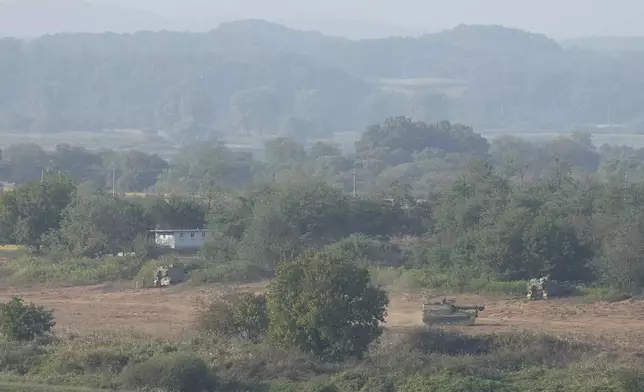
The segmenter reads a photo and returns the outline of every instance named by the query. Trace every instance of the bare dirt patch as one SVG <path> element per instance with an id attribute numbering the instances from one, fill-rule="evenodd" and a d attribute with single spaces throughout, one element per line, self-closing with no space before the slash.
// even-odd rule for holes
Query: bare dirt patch
<path id="1" fill-rule="evenodd" d="M 177 335 L 192 327 L 196 300 L 201 297 L 216 295 L 228 289 L 261 292 L 265 289 L 266 282 L 232 287 L 215 286 L 196 288 L 179 286 L 166 289 L 144 289 L 140 290 L 114 285 L 101 285 L 80 287 L 27 289 L 5 288 L 0 289 L 0 300 L 5 301 L 13 295 L 21 295 L 28 301 L 44 305 L 55 310 L 58 329 L 72 329 L 80 332 L 111 331 L 135 331 L 165 336 Z M 644 349 L 644 300 L 630 300 L 613 303 L 603 302 L 587 303 L 574 299 L 553 299 L 546 301 L 527 301 L 523 299 L 493 299 L 472 295 L 456 296 L 458 303 L 467 305 L 484 304 L 486 308 L 472 327 L 450 327 L 451 329 L 473 334 L 523 330 L 543 331 L 560 335 L 574 335 L 591 339 L 609 341 L 624 347 Z M 414 294 L 391 292 L 386 327 L 392 329 L 401 329 L 422 327 L 421 314 L 422 296 Z"/>

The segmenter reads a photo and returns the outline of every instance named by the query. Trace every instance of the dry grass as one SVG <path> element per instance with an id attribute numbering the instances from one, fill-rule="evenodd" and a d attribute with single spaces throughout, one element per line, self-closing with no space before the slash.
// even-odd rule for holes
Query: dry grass
<path id="1" fill-rule="evenodd" d="M 19 245 L 0 245 L 0 251 L 5 251 L 12 252 L 17 251 L 24 250 L 24 247 Z"/>
<path id="2" fill-rule="evenodd" d="M 179 336 L 193 328 L 197 298 L 223 294 L 230 289 L 260 293 L 264 291 L 267 281 L 231 287 L 220 285 L 212 285 L 201 287 L 178 286 L 167 289 L 135 289 L 130 285 L 102 285 L 62 288 L 0 288 L 0 301 L 8 300 L 12 295 L 22 295 L 25 299 L 54 309 L 59 329 L 75 328 L 79 333 L 136 331 L 142 333 L 168 337 Z M 500 299 L 479 295 L 460 295 L 455 298 L 463 305 L 484 304 L 486 308 L 472 327 L 451 327 L 447 330 L 474 335 L 480 335 L 520 331 L 538 331 L 562 336 L 567 335 L 608 342 L 629 350 L 644 350 L 644 301 L 634 299 L 618 302 L 599 301 L 592 303 L 584 303 L 583 299 L 554 299 L 547 301 L 526 301 L 522 299 Z M 390 292 L 390 304 L 385 326 L 389 329 L 402 331 L 422 327 L 421 312 L 423 295 L 399 292 Z"/>

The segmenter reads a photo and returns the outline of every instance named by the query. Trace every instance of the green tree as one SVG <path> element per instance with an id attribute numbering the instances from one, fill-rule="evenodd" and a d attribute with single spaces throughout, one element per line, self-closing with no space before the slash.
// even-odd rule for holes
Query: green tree
<path id="1" fill-rule="evenodd" d="M 161 190 L 166 191 L 170 182 L 188 191 L 192 191 L 204 194 L 209 190 L 218 187 L 240 186 L 250 182 L 253 178 L 255 168 L 251 154 L 232 150 L 220 142 L 210 140 L 197 143 L 192 143 L 181 147 L 171 162 L 172 166 L 167 174 L 157 185 Z"/>
<path id="2" fill-rule="evenodd" d="M 82 147 L 72 146 L 68 144 L 61 144 L 56 146 L 54 151 L 50 155 L 51 166 L 53 170 L 61 171 L 72 176 L 79 181 L 90 180 L 98 184 L 103 185 L 104 173 L 98 170 L 93 170 L 101 167 L 102 161 L 100 156 Z"/>
<path id="3" fill-rule="evenodd" d="M 21 297 L 14 296 L 11 300 L 6 303 L 0 304 L 0 333 L 9 339 L 17 341 L 30 341 L 37 337 L 41 337 L 48 333 L 55 325 L 53 311 L 45 310 L 43 306 L 37 306 L 32 303 L 26 305 Z"/>
<path id="4" fill-rule="evenodd" d="M 240 251 L 246 260 L 253 260 L 272 267 L 278 262 L 298 254 L 300 250 L 306 247 L 321 247 L 350 234 L 351 227 L 347 224 L 349 207 L 346 197 L 337 189 L 321 181 L 303 180 L 280 186 L 274 186 L 263 190 L 255 195 L 251 219 L 247 224 L 242 241 Z"/>
<path id="5" fill-rule="evenodd" d="M 11 163 L 11 178 L 14 183 L 23 184 L 30 181 L 35 181 L 40 180 L 43 170 L 49 167 L 49 160 L 45 151 L 39 146 L 33 143 L 23 143 L 9 146 L 4 152 L 4 158 Z"/>
<path id="6" fill-rule="evenodd" d="M 133 363 L 124 370 L 121 376 L 122 382 L 128 388 L 142 390 L 148 389 L 173 392 L 216 392 L 219 383 L 216 377 L 202 358 L 190 355 L 175 353 L 175 354 L 156 356 L 144 362 Z"/>
<path id="7" fill-rule="evenodd" d="M 59 229 L 62 212 L 71 201 L 75 186 L 74 181 L 66 175 L 50 173 L 40 182 L 33 182 L 18 187 L 12 191 L 0 193 L 0 239 L 8 242 L 40 248 L 43 235 L 49 231 Z"/>
<path id="8" fill-rule="evenodd" d="M 605 284 L 620 289 L 637 292 L 644 286 L 644 243 L 642 239 L 644 235 L 644 213 L 630 208 L 617 215 L 616 224 L 612 224 L 601 245 L 599 256 L 595 262 L 595 267 L 600 279 Z"/>
<path id="9" fill-rule="evenodd" d="M 382 290 L 371 285 L 368 271 L 334 254 L 309 251 L 292 261 L 281 263 L 277 270 L 276 278 L 268 287 L 269 331 L 269 338 L 274 342 L 283 346 L 301 349 L 327 359 L 341 360 L 351 357 L 362 357 L 372 342 L 380 337 L 387 307 L 389 302 L 387 294 Z"/>
<path id="10" fill-rule="evenodd" d="M 144 235 L 149 226 L 144 210 L 141 205 L 118 199 L 100 193 L 82 196 L 77 195 L 69 206 L 64 211 L 60 229 L 52 233 L 48 239 L 50 249 L 62 250 L 73 255 L 84 256 L 93 256 L 129 250 L 137 237 Z"/>
<path id="11" fill-rule="evenodd" d="M 164 198 L 155 200 L 147 209 L 147 214 L 152 224 L 161 229 L 202 229 L 206 223 L 206 209 L 204 205 L 198 201 L 176 197 L 173 197 L 168 200 Z"/>

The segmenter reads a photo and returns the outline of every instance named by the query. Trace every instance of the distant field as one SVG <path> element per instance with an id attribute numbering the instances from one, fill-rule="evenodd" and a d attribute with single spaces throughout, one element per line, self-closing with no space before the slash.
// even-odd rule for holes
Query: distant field
<path id="1" fill-rule="evenodd" d="M 626 145 L 635 148 L 644 148 L 644 135 L 629 134 L 621 133 L 612 133 L 608 134 L 595 134 L 592 136 L 593 142 L 596 146 L 600 146 L 604 144 L 615 145 Z M 568 136 L 564 133 L 546 132 L 519 132 L 515 133 L 509 132 L 489 132 L 481 131 L 482 136 L 490 140 L 503 136 L 514 136 L 537 142 L 551 140 L 561 136 Z M 360 132 L 339 132 L 334 135 L 333 140 L 348 147 L 360 138 Z M 353 151 L 351 147 L 348 151 Z"/>
<path id="2" fill-rule="evenodd" d="M 467 82 L 449 79 L 423 78 L 408 78 L 406 79 L 383 79 L 379 81 L 380 88 L 385 91 L 389 92 L 406 94 L 427 93 L 434 92 L 432 93 L 444 94 L 451 98 L 456 98 L 461 97 L 464 92 L 467 88 Z"/>
<path id="3" fill-rule="evenodd" d="M 600 146 L 604 144 L 615 145 L 624 145 L 636 148 L 644 148 L 644 135 L 626 134 L 596 134 L 592 135 L 593 142 L 596 146 Z M 550 133 L 482 133 L 483 136 L 489 139 L 493 139 L 502 136 L 512 135 L 534 141 L 545 141 L 553 139 L 560 136 L 566 136 L 566 134 Z"/>
<path id="4" fill-rule="evenodd" d="M 121 131 L 97 132 L 66 132 L 54 134 L 30 134 L 0 133 L 0 149 L 5 149 L 11 145 L 22 143 L 35 143 L 48 150 L 52 149 L 59 144 L 66 143 L 91 149 L 111 149 L 120 150 L 135 149 L 151 153 L 156 153 L 165 159 L 170 159 L 176 152 L 179 146 L 174 144 L 162 135 L 152 135 L 136 130 L 119 130 Z M 277 135 L 266 135 L 262 137 L 256 136 L 248 136 L 228 137 L 220 140 L 232 149 L 252 152 L 259 157 L 263 152 L 263 145 L 266 140 Z M 612 145 L 625 145 L 637 148 L 644 148 L 644 135 L 621 133 L 611 133 L 601 134 L 597 133 L 592 136 L 595 145 L 600 146 L 605 143 Z M 534 141 L 543 141 L 566 135 L 553 132 L 511 132 L 477 131 L 490 140 L 505 135 L 511 135 Z M 359 139 L 362 131 L 343 131 L 337 132 L 324 141 L 337 143 L 348 153 L 353 152 L 353 143 Z M 410 80 L 397 80 L 401 87 L 411 84 Z M 421 85 L 422 81 L 416 80 Z"/>
<path id="5" fill-rule="evenodd" d="M 56 145 L 63 144 L 67 144 L 84 147 L 88 149 L 113 149 L 117 150 L 134 149 L 167 156 L 173 152 L 177 148 L 170 141 L 161 136 L 153 135 L 137 130 L 113 130 L 115 131 L 95 132 L 89 132 L 73 131 L 49 134 L 29 133 L 0 133 L 0 148 L 4 149 L 11 145 L 23 143 L 34 143 L 48 150 L 53 149 Z"/>

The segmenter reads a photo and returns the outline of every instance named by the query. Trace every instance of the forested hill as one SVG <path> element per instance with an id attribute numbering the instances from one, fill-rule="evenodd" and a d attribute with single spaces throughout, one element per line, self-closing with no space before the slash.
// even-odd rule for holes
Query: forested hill
<path id="1" fill-rule="evenodd" d="M 143 32 L 132 34 L 70 34 L 46 36 L 30 41 L 0 39 L 0 131 L 47 132 L 70 130 L 89 131 L 114 128 L 135 128 L 173 132 L 177 135 L 254 134 L 319 137 L 335 131 L 358 130 L 391 116 L 405 115 L 421 121 L 451 120 L 479 127 L 554 128 L 569 130 L 570 125 L 612 122 L 640 126 L 644 116 L 638 105 L 644 97 L 644 56 L 637 53 L 617 55 L 563 48 L 548 37 L 496 26 L 460 26 L 444 32 L 416 38 L 393 38 L 356 41 L 289 29 L 262 21 L 251 20 L 225 24 L 207 33 Z"/>

